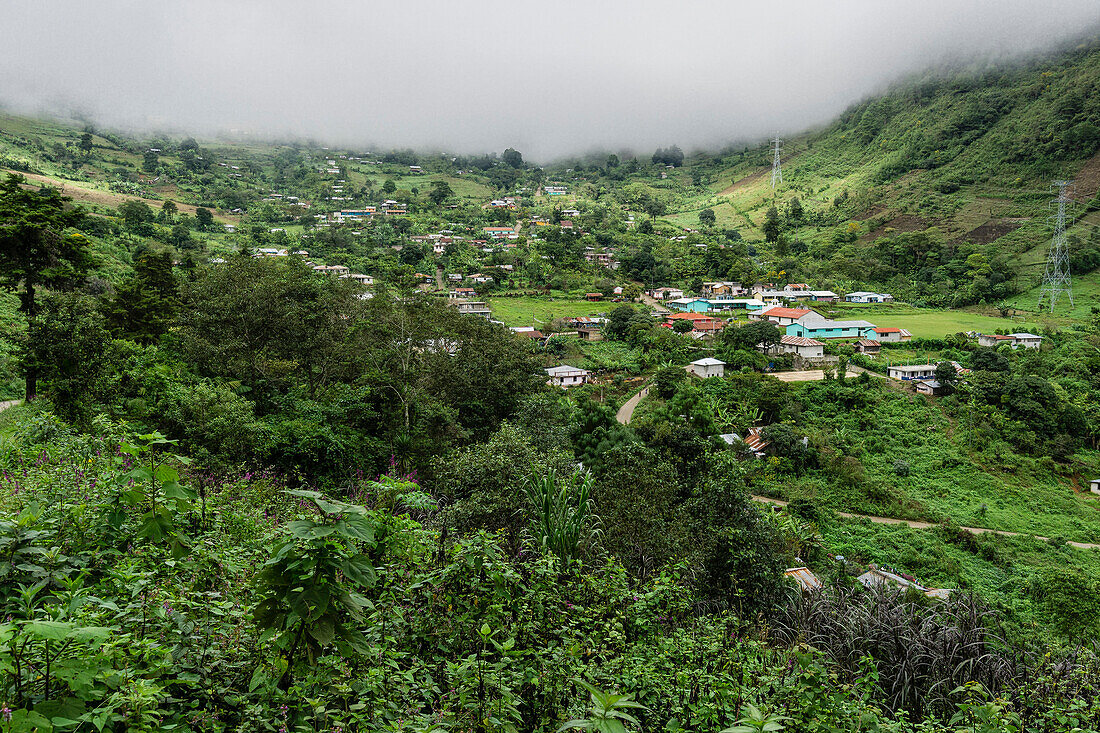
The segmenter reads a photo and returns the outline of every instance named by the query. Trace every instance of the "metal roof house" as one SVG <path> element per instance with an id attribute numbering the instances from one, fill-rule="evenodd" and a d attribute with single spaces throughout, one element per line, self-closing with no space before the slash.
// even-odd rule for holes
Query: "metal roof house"
<path id="1" fill-rule="evenodd" d="M 924 380 L 933 378 L 935 374 L 936 365 L 928 364 L 922 364 L 918 365 L 900 365 L 888 367 L 887 371 L 890 378 L 906 381 L 915 380 Z"/>
<path id="2" fill-rule="evenodd" d="M 786 327 L 786 335 L 797 336 L 815 339 L 844 338 L 853 338 L 857 339 L 870 337 L 874 335 L 875 324 L 862 320 L 836 321 L 824 318 L 812 319 L 808 315 Z"/>
<path id="3" fill-rule="evenodd" d="M 725 362 L 712 357 L 708 357 L 691 362 L 688 367 L 688 371 L 702 378 L 719 377 L 724 376 L 724 372 Z"/>
<path id="4" fill-rule="evenodd" d="M 551 386 L 555 386 L 566 388 L 586 383 L 589 379 L 590 373 L 586 370 L 568 365 L 559 365 L 561 366 L 550 367 L 545 370 L 549 377 L 547 384 Z"/>

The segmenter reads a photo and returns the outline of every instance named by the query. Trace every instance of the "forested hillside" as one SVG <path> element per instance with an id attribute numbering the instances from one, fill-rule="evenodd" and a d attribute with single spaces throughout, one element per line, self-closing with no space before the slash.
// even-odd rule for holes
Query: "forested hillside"
<path id="1" fill-rule="evenodd" d="M 536 167 L 515 150 L 475 156 L 118 134 L 89 122 L 0 116 L 0 692 L 0 732 L 173 731 L 887 731 L 895 733 L 1053 733 L 1100 730 L 1100 495 L 1100 314 L 1100 243 L 1092 223 L 1100 172 L 1100 48 L 1090 43 L 1028 64 L 932 74 L 853 107 L 832 125 L 786 141 L 782 184 L 772 190 L 769 147 L 684 154 L 675 144 L 641 157 L 603 153 Z M 1077 300 L 1037 313 L 1034 263 L 1047 244 L 1047 184 L 1054 177 L 1076 178 L 1079 218 L 1070 231 Z M 804 339 L 786 329 L 828 318 L 852 319 L 856 335 Z M 919 382 L 897 376 L 897 366 L 927 370 Z"/>

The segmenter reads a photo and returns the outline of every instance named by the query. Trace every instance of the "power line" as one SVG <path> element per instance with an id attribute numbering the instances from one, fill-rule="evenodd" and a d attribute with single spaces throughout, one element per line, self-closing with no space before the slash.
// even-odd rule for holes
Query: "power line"
<path id="1" fill-rule="evenodd" d="M 1072 308 L 1073 300 L 1068 251 L 1065 229 L 1068 207 L 1072 205 L 1073 185 L 1071 181 L 1058 180 L 1053 182 L 1051 190 L 1057 189 L 1057 196 L 1052 202 L 1056 208 L 1056 214 L 1050 218 L 1054 221 L 1054 232 L 1047 260 L 1038 306 L 1041 311 L 1045 299 L 1049 299 L 1049 308 L 1052 313 L 1061 292 L 1066 294 Z"/>
<path id="2" fill-rule="evenodd" d="M 783 181 L 781 163 L 781 147 L 782 141 L 777 131 L 776 137 L 771 141 L 774 143 L 774 151 L 771 184 L 774 191 L 778 183 L 782 185 Z"/>

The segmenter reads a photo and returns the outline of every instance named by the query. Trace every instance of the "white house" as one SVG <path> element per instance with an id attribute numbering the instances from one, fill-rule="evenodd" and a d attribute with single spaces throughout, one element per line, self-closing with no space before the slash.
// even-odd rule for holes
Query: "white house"
<path id="1" fill-rule="evenodd" d="M 1100 478 L 1090 480 L 1090 489 L 1092 493 L 1096 494 L 1100 494 Z"/>
<path id="2" fill-rule="evenodd" d="M 899 328 L 876 327 L 874 330 L 876 340 L 882 343 L 896 343 L 911 340 L 912 336 L 908 330 Z"/>
<path id="3" fill-rule="evenodd" d="M 1039 349 L 1042 341 L 1042 336 L 1023 332 L 1019 333 L 1010 334 L 1013 339 L 1013 349 L 1022 348 Z"/>
<path id="4" fill-rule="evenodd" d="M 548 385 L 566 388 L 582 384 L 588 382 L 591 374 L 586 370 L 567 365 L 559 365 L 561 366 L 550 367 L 545 370 L 549 376 Z"/>
<path id="5" fill-rule="evenodd" d="M 713 377 L 720 377 L 724 376 L 724 370 L 725 362 L 712 357 L 709 357 L 689 363 L 688 371 L 700 377 L 706 378 Z"/>
<path id="6" fill-rule="evenodd" d="M 998 334 L 983 334 L 978 336 L 978 345 L 984 347 L 995 347 L 1005 344 L 1010 345 L 1014 350 L 1020 348 L 1028 348 L 1037 349 L 1041 347 L 1042 337 L 1034 334 L 1021 332 L 1017 333 L 1004 335 Z"/>
<path id="7" fill-rule="evenodd" d="M 936 366 L 931 364 L 923 364 L 919 365 L 901 365 L 888 367 L 888 377 L 905 381 L 930 379 L 934 377 Z"/>
<path id="8" fill-rule="evenodd" d="M 844 295 L 845 302 L 862 303 L 888 303 L 894 301 L 894 297 L 886 293 L 879 293 L 864 291 L 858 291 Z"/>

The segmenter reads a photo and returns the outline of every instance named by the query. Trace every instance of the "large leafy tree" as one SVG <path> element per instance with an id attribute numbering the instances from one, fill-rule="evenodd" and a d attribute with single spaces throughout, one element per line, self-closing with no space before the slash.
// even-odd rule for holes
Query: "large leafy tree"
<path id="1" fill-rule="evenodd" d="M 41 289 L 65 290 L 81 282 L 91 262 L 88 242 L 83 235 L 65 230 L 80 223 L 84 215 L 82 210 L 68 205 L 69 199 L 50 187 L 37 190 L 26 188 L 24 176 L 10 173 L 0 187 L 0 286 L 10 292 L 17 292 L 20 304 L 19 310 L 33 321 L 38 312 L 38 296 Z M 26 370 L 26 397 L 28 401 L 34 399 L 37 389 L 37 370 L 32 364 Z"/>

